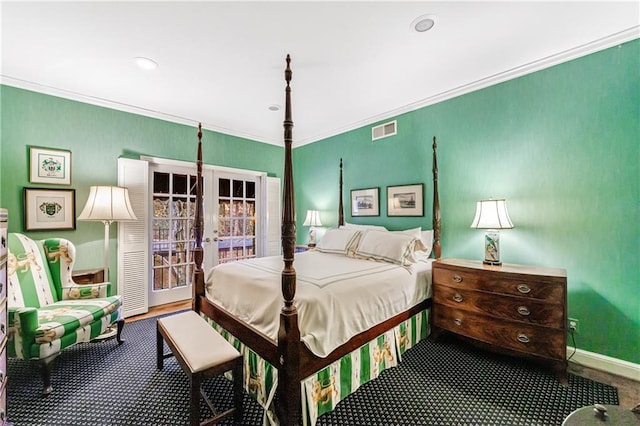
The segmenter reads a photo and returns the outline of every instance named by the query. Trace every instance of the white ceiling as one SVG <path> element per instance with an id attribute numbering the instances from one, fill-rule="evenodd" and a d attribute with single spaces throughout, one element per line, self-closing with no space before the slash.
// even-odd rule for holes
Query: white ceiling
<path id="1" fill-rule="evenodd" d="M 294 145 L 301 145 L 504 80 L 640 37 L 640 6 L 638 1 L 502 2 L 473 1 L 469 2 L 305 2 L 56 2 L 2 2 L 0 11 L 2 24 L 1 83 L 191 125 L 201 121 L 205 128 L 269 143 L 282 144 L 283 111 L 271 112 L 269 105 L 284 105 L 284 65 L 287 52 L 292 55 Z M 418 33 L 410 27 L 413 20 L 423 14 L 435 15 L 436 24 L 430 32 Z M 137 69 L 132 58 L 139 56 L 150 57 L 160 64 L 155 71 Z"/>

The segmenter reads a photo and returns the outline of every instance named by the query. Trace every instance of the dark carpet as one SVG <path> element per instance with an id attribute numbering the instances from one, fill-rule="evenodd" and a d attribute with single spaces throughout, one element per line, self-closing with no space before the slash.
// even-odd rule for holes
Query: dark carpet
<path id="1" fill-rule="evenodd" d="M 444 337 L 435 342 L 425 340 L 405 354 L 400 366 L 384 371 L 378 379 L 367 384 L 341 402 L 334 411 L 319 418 L 318 425 L 527 425 L 560 425 L 565 417 L 577 408 L 597 403 L 618 405 L 618 396 L 616 388 L 569 374 L 569 387 L 562 387 L 553 374 L 522 360 L 481 351 L 456 340 Z M 188 381 L 174 358 L 166 359 L 163 372 L 156 370 L 155 351 L 155 318 L 125 324 L 123 335 L 126 340 L 121 347 L 113 340 L 78 345 L 65 351 L 55 360 L 52 376 L 54 391 L 48 398 L 41 398 L 42 384 L 36 363 L 14 359 L 8 361 L 8 419 L 14 426 L 175 425 L 188 425 Z M 231 383 L 222 377 L 206 381 L 205 389 L 222 410 L 232 405 Z M 262 411 L 258 404 L 245 395 L 244 425 L 261 425 Z M 205 405 L 201 403 L 202 420 L 210 414 Z"/>

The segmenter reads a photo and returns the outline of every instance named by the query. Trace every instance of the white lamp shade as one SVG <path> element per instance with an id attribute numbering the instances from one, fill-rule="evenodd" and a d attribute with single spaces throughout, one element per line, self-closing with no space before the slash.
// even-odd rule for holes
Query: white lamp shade
<path id="1" fill-rule="evenodd" d="M 127 188 L 115 186 L 91 186 L 89 196 L 85 206 L 77 220 L 94 221 L 130 221 L 137 220 L 130 203 L 128 192 Z"/>
<path id="2" fill-rule="evenodd" d="M 508 214 L 506 206 L 506 201 L 503 199 L 491 199 L 487 200 L 482 200 L 477 202 L 477 205 L 475 217 L 470 228 L 489 229 L 509 229 L 514 227 L 514 226 Z"/>
<path id="3" fill-rule="evenodd" d="M 308 210 L 307 213 L 303 226 L 322 226 L 322 224 L 320 220 L 320 215 L 319 211 L 313 210 Z"/>

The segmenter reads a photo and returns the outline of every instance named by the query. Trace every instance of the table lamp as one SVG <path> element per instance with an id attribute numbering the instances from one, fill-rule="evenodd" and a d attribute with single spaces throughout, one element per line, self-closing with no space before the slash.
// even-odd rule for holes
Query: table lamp
<path id="1" fill-rule="evenodd" d="M 486 229 L 485 236 L 485 246 L 484 250 L 485 256 L 483 263 L 491 265 L 501 265 L 499 241 L 499 229 L 510 229 L 514 227 L 508 214 L 505 199 L 490 199 L 478 201 L 474 220 L 471 225 L 471 228 Z"/>
<path id="2" fill-rule="evenodd" d="M 308 247 L 315 247 L 316 243 L 316 233 L 315 226 L 322 226 L 320 219 L 320 215 L 319 211 L 315 210 L 308 210 L 306 216 L 303 226 L 310 226 L 309 233 L 309 238 Z"/>

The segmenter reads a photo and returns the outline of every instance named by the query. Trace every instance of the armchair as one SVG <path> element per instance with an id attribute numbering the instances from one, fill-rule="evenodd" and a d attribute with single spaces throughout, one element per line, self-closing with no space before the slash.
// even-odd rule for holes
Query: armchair
<path id="1" fill-rule="evenodd" d="M 72 279 L 72 270 L 76 256 L 75 246 L 68 240 L 61 238 L 53 238 L 37 241 L 18 233 L 9 233 L 9 252 L 7 261 L 8 285 L 8 356 L 39 361 L 45 396 L 52 392 L 51 369 L 52 363 L 62 350 L 77 343 L 90 341 L 106 331 L 112 324 L 117 323 L 117 343 L 122 344 L 121 334 L 124 322 L 121 316 L 121 296 L 108 296 L 110 282 L 91 285 L 78 285 Z"/>

